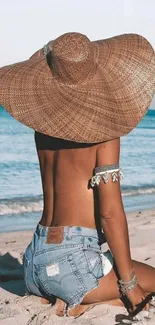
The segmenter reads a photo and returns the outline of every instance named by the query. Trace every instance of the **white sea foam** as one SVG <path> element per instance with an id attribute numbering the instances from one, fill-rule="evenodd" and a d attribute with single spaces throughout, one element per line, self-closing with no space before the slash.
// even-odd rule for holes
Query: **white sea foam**
<path id="1" fill-rule="evenodd" d="M 5 215 L 14 214 L 20 214 L 30 212 L 38 212 L 42 211 L 43 205 L 43 203 L 41 199 L 40 201 L 36 202 L 28 202 L 24 204 L 23 202 L 11 203 L 12 202 L 4 203 L 0 203 L 0 214 L 1 216 Z"/>
<path id="2" fill-rule="evenodd" d="M 149 187 L 151 188 L 141 188 L 137 189 L 127 190 L 123 192 L 122 193 L 123 196 L 130 196 L 141 195 L 146 194 L 144 195 L 151 194 L 155 194 L 155 188 L 153 187 Z"/>

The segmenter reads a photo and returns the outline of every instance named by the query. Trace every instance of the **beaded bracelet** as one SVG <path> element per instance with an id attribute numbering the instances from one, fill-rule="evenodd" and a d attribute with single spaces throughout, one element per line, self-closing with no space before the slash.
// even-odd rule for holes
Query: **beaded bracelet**
<path id="1" fill-rule="evenodd" d="M 119 288 L 122 294 L 122 295 L 126 295 L 126 293 L 134 289 L 138 283 L 137 277 L 135 274 L 132 279 L 129 281 L 119 280 L 118 281 Z"/>

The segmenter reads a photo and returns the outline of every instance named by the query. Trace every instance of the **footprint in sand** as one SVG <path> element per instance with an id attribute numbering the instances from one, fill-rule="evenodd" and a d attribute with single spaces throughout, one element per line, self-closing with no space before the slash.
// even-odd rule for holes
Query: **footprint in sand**
<path id="1" fill-rule="evenodd" d="M 155 227 L 155 222 L 148 222 L 144 223 L 144 224 L 139 226 L 138 229 L 142 229 L 141 230 L 143 229 L 145 230 L 148 229 L 154 229 Z"/>

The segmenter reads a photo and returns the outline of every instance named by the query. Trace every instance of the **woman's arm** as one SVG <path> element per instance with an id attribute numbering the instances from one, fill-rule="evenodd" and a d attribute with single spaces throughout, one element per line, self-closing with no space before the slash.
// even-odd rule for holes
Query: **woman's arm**
<path id="1" fill-rule="evenodd" d="M 100 210 L 101 224 L 106 236 L 107 241 L 112 252 L 120 277 L 126 279 L 126 281 L 130 280 L 133 276 L 132 271 L 133 267 L 130 252 L 129 240 L 128 229 L 125 212 L 124 211 L 121 195 L 120 185 L 120 181 L 113 183 L 110 176 L 109 181 L 105 184 L 101 179 L 99 186 L 99 200 Z M 116 139 L 105 143 L 100 146 L 97 152 L 97 166 L 104 166 L 111 165 L 119 163 L 120 145 L 120 139 Z"/>
<path id="2" fill-rule="evenodd" d="M 120 181 L 113 183 L 111 177 L 109 177 L 109 180 L 106 184 L 101 180 L 99 184 L 99 198 L 100 210 L 101 224 L 106 236 L 107 241 L 113 255 L 120 278 L 127 282 L 133 280 L 133 266 L 131 258 L 130 251 L 129 239 L 127 222 L 126 217 L 123 206 L 121 195 L 120 185 Z M 111 165 L 119 163 L 120 143 L 120 139 L 116 139 L 105 143 L 100 146 L 97 152 L 97 166 L 104 166 Z M 146 295 L 144 291 L 140 286 L 141 285 L 135 283 L 133 288 L 126 292 L 126 295 L 132 305 L 131 312 L 142 302 Z M 144 307 L 147 311 L 149 308 L 149 303 Z"/>

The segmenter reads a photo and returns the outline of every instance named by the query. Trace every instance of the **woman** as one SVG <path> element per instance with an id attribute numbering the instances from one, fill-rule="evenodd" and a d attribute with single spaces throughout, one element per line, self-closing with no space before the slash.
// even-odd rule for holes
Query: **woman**
<path id="1" fill-rule="evenodd" d="M 0 70 L 0 85 L 1 91 L 0 102 L 14 117 L 36 130 L 35 137 L 40 166 L 44 199 L 44 207 L 42 216 L 34 234 L 32 241 L 26 250 L 24 259 L 25 281 L 28 292 L 50 299 L 54 296 L 58 297 L 67 304 L 69 316 L 80 304 L 89 305 L 100 303 L 108 303 L 116 305 L 122 305 L 122 296 L 127 302 L 127 307 L 130 312 L 136 309 L 149 293 L 155 292 L 155 268 L 132 260 L 130 252 L 127 222 L 122 203 L 120 187 L 120 179 L 122 175 L 119 167 L 120 137 L 126 133 L 130 132 L 144 115 L 155 91 L 155 59 L 154 52 L 149 43 L 139 35 L 123 35 L 102 41 L 90 42 L 86 36 L 76 33 L 69 33 L 62 36 L 48 44 L 43 51 L 39 51 L 28 61 L 9 67 L 5 67 Z M 149 303 L 146 299 L 144 309 L 149 310 Z M 80 307 L 77 313 L 81 313 Z"/>
<path id="2" fill-rule="evenodd" d="M 95 145 L 80 144 L 50 137 L 36 132 L 35 137 L 41 172 L 44 197 L 44 210 L 32 242 L 26 251 L 25 258 L 29 263 L 25 278 L 28 291 L 41 296 L 50 298 L 51 293 L 58 296 L 69 304 L 73 308 L 75 303 L 92 304 L 101 302 L 122 305 L 120 289 L 118 283 L 119 277 L 125 281 L 133 281 L 133 286 L 127 290 L 126 295 L 134 308 L 145 298 L 148 293 L 155 292 L 155 268 L 139 262 L 131 260 L 129 241 L 126 218 L 121 198 L 119 168 L 120 138 Z M 98 195 L 88 186 L 90 178 L 93 186 L 92 172 L 96 166 L 102 166 L 109 176 L 108 182 L 100 180 L 97 190 L 99 197 L 99 211 L 96 197 L 96 206 L 94 210 L 94 195 Z M 100 231 L 100 225 L 103 230 L 113 256 L 107 248 L 103 253 L 98 243 L 100 239 L 100 245 L 106 240 Z M 113 181 L 111 177 L 115 168 L 118 181 Z M 36 275 L 32 276 L 32 258 Z M 132 280 L 135 274 L 139 283 Z M 114 267 L 114 259 L 119 276 Z M 149 304 L 144 307 L 148 310 Z"/>

